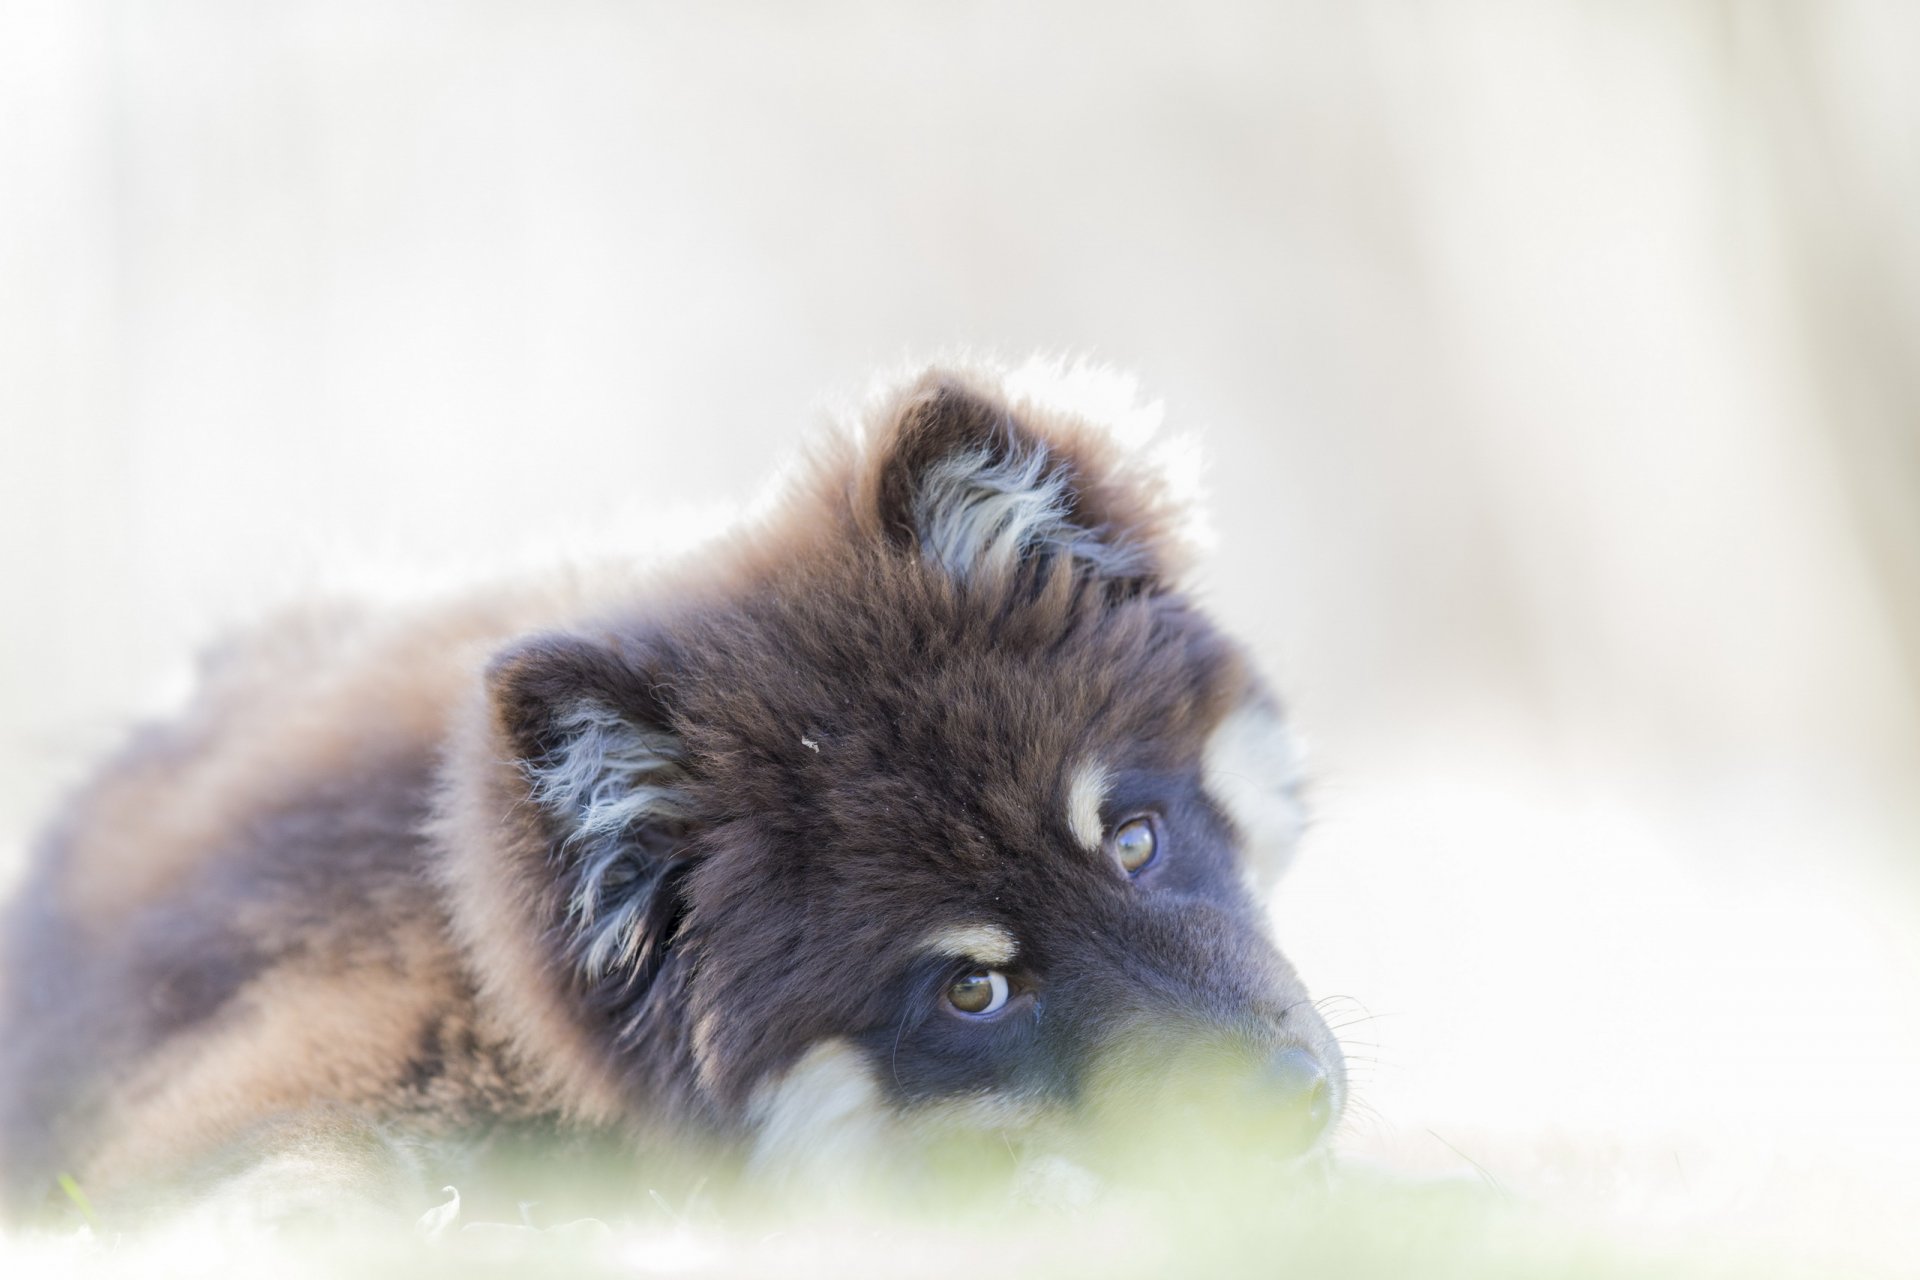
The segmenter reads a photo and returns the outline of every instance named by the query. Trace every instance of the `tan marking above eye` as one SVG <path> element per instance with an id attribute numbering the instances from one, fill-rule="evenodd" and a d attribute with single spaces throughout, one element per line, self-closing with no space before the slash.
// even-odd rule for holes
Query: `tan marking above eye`
<path id="1" fill-rule="evenodd" d="M 1074 771 L 1069 784 L 1067 800 L 1067 816 L 1069 828 L 1078 842 L 1089 851 L 1100 848 L 1104 831 L 1100 813 L 1112 776 L 1103 764 L 1089 760 Z"/>
<path id="2" fill-rule="evenodd" d="M 999 925 L 987 923 L 974 923 L 951 926 L 935 931 L 922 942 L 924 952 L 991 965 L 1005 965 L 1012 962 L 1018 951 L 1017 941 L 1009 931 Z"/>

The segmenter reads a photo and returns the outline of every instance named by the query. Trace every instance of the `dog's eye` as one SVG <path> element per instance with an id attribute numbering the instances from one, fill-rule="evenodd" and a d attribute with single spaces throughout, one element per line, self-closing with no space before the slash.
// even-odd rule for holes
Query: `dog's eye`
<path id="1" fill-rule="evenodd" d="M 980 969 L 970 972 L 954 980 L 946 990 L 946 1000 L 959 1012 L 972 1016 L 984 1016 L 997 1011 L 1007 1002 L 1010 984 L 1000 971 Z"/>
<path id="2" fill-rule="evenodd" d="M 1131 819 L 1117 828 L 1110 840 L 1111 853 L 1129 875 L 1137 874 L 1153 860 L 1157 850 L 1157 838 L 1152 819 L 1143 816 Z"/>

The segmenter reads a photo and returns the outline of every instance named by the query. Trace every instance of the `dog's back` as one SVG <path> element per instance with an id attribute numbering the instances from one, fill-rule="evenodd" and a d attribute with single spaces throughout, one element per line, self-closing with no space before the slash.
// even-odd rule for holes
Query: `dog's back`
<path id="1" fill-rule="evenodd" d="M 454 1129 L 480 1117 L 514 1117 L 530 1105 L 493 1047 L 498 1035 L 477 1013 L 431 880 L 425 835 L 438 754 L 450 720 L 490 649 L 515 632 L 564 620 L 574 604 L 565 591 L 499 595 L 392 623 L 343 610 L 290 616 L 209 656 L 194 701 L 180 718 L 144 729 L 77 794 L 39 848 L 8 925 L 0 1069 L 0 1162 L 10 1208 L 30 1211 L 64 1173 L 92 1193 L 167 1173 L 248 1137 L 257 1126 L 325 1103 L 361 1117 L 404 1117 L 409 1135 Z"/>

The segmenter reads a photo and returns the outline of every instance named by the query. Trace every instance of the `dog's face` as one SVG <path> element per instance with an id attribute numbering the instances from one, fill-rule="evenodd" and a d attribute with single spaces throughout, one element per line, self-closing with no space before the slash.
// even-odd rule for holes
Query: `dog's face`
<path id="1" fill-rule="evenodd" d="M 653 617 L 610 621 L 600 634 L 540 637 L 497 660 L 492 675 L 498 715 L 543 826 L 551 960 L 569 973 L 569 993 L 640 1093 L 677 1097 L 713 1125 L 746 1134 L 763 1166 L 955 1130 L 1019 1130 L 1150 1093 L 1177 1099 L 1185 1079 L 1244 1089 L 1283 1153 L 1311 1147 L 1339 1108 L 1343 1086 L 1339 1049 L 1269 936 L 1260 892 L 1297 835 L 1296 780 L 1279 713 L 1240 655 L 1171 583 L 1162 502 L 1090 431 L 1005 402 L 990 389 L 946 379 L 926 381 L 890 409 L 879 433 L 713 577 L 691 585 Z"/>

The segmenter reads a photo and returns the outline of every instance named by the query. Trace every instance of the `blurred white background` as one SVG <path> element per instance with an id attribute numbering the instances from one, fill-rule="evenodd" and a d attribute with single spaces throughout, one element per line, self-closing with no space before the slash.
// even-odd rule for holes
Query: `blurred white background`
<path id="1" fill-rule="evenodd" d="M 0 848 L 15 856 L 68 782 L 169 688 L 207 637 L 347 565 L 436 574 L 748 497 L 826 409 L 860 394 L 874 370 L 955 348 L 1084 353 L 1137 372 L 1174 427 L 1205 439 L 1220 544 L 1206 579 L 1212 603 L 1266 655 L 1316 750 L 1321 822 L 1278 906 L 1283 942 L 1318 989 L 1357 1001 L 1355 1153 L 1645 1216 L 1731 1214 L 1761 1231 L 1888 1217 L 1920 1183 L 1920 728 L 1915 685 L 1920 629 L 1920 10 L 1898 4 L 1822 3 L 702 5 L 314 0 L 5 0 L 0 13 Z"/>

